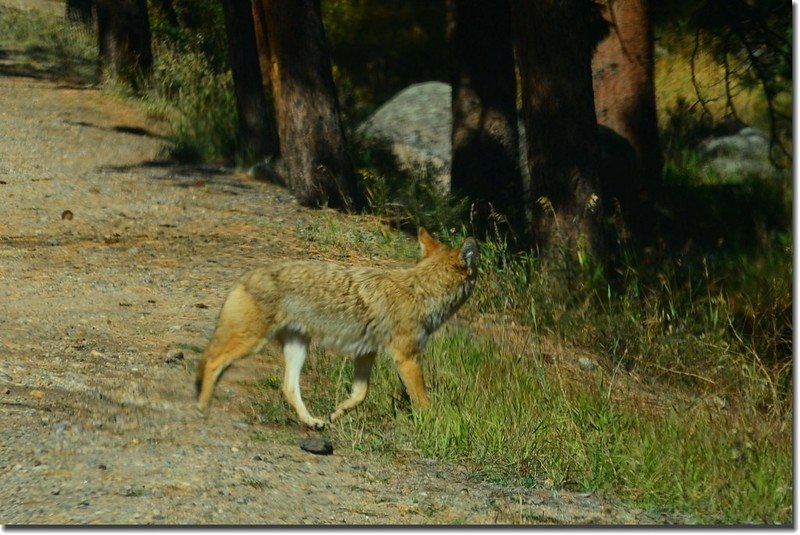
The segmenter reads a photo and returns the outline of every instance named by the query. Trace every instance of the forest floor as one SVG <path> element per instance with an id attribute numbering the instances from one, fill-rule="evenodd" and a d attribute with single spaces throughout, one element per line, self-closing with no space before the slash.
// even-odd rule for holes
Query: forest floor
<path id="1" fill-rule="evenodd" d="M 166 128 L 126 102 L 94 87 L 72 86 L 38 71 L 13 65 L 14 54 L 0 53 L 0 197 L 0 480 L 0 524 L 417 524 L 650 524 L 668 521 L 599 496 L 542 488 L 510 488 L 483 482 L 466 468 L 410 454 L 356 452 L 336 443 L 333 455 L 317 456 L 299 449 L 297 439 L 315 434 L 292 422 L 282 426 L 262 424 L 249 394 L 253 383 L 280 364 L 261 357 L 239 360 L 221 380 L 208 419 L 195 414 L 193 375 L 199 353 L 211 334 L 220 305 L 235 277 L 263 262 L 283 258 L 328 258 L 355 264 L 373 262 L 356 251 L 346 259 L 321 244 L 302 239 L 302 229 L 324 218 L 348 218 L 328 210 L 314 211 L 300 207 L 286 190 L 220 168 L 179 166 L 161 159 Z M 376 224 L 365 216 L 352 216 L 352 224 Z M 177 348 L 186 356 L 167 358 Z"/>

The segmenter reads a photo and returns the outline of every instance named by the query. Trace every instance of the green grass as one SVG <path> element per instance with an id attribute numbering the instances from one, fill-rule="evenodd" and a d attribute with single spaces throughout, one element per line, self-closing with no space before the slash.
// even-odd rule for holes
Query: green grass
<path id="1" fill-rule="evenodd" d="M 419 253 L 419 246 L 409 240 L 404 236 L 388 229 L 373 218 L 367 218 L 359 225 L 354 225 L 344 217 L 327 212 L 296 227 L 296 235 L 305 241 L 315 243 L 325 247 L 332 255 L 339 257 L 347 257 L 353 253 L 370 258 L 380 258 L 393 257 L 410 262 L 417 258 Z"/>

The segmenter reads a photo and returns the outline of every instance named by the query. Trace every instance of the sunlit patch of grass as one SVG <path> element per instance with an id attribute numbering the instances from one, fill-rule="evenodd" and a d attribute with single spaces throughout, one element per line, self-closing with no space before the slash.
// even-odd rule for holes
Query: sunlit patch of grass
<path id="1" fill-rule="evenodd" d="M 33 9 L 27 10 L 0 5 L 0 46 L 7 55 L 2 61 L 14 66 L 7 73 L 38 78 L 60 80 L 83 84 L 92 84 L 99 82 L 97 42 L 92 32 L 79 25 L 69 23 L 65 18 Z"/>
<path id="2" fill-rule="evenodd" d="M 419 257 L 419 247 L 415 240 L 406 235 L 385 226 L 374 219 L 367 218 L 356 224 L 351 220 L 325 212 L 322 217 L 311 220 L 297 227 L 297 236 L 307 242 L 313 242 L 325 247 L 335 254 L 341 257 L 348 257 L 354 252 L 358 255 L 372 259 L 391 258 L 412 261 Z"/>

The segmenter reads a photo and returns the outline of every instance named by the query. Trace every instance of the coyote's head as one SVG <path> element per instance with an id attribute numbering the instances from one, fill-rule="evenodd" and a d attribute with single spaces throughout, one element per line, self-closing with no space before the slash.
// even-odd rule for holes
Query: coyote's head
<path id="1" fill-rule="evenodd" d="M 429 332 L 435 330 L 455 312 L 466 300 L 473 290 L 477 276 L 477 259 L 478 255 L 477 244 L 474 238 L 466 238 L 460 249 L 449 247 L 436 241 L 425 229 L 419 228 L 418 237 L 423 257 L 418 266 L 424 274 L 424 289 L 428 295 L 428 311 L 426 325 Z"/>

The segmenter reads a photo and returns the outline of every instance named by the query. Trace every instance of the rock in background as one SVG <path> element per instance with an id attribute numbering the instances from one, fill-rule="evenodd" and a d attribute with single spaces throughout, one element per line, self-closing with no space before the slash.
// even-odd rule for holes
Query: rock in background
<path id="1" fill-rule="evenodd" d="M 699 145 L 700 152 L 708 161 L 704 166 L 717 174 L 727 182 L 735 183 L 750 178 L 780 179 L 786 176 L 785 172 L 777 168 L 770 159 L 770 142 L 769 135 L 764 131 L 751 127 L 744 127 L 734 134 L 708 138 Z"/>
<path id="2" fill-rule="evenodd" d="M 449 181 L 452 145 L 451 140 L 452 125 L 451 102 L 451 85 L 440 82 L 425 82 L 412 85 L 398 93 L 380 107 L 365 121 L 358 127 L 357 132 L 368 139 L 386 142 L 401 168 L 410 171 L 416 171 L 420 169 L 431 169 L 437 180 L 445 189 L 449 189 Z"/>

